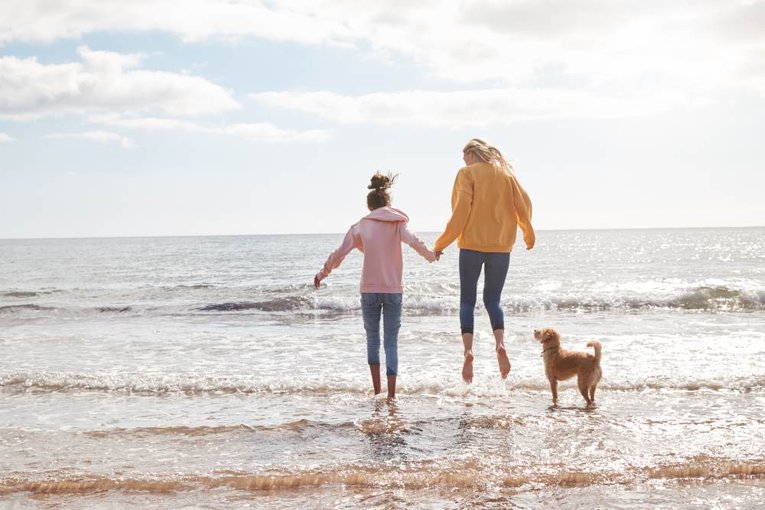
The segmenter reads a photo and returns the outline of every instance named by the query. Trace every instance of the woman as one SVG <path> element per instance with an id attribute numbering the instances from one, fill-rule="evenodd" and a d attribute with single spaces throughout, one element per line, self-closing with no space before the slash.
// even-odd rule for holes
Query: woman
<path id="1" fill-rule="evenodd" d="M 518 227 L 522 230 L 524 241 L 528 250 L 532 249 L 535 243 L 535 235 L 531 222 L 531 204 L 528 196 L 518 182 L 510 166 L 497 148 L 478 138 L 469 141 L 463 150 L 463 159 L 466 166 L 459 170 L 454 185 L 452 195 L 452 215 L 443 233 L 436 242 L 434 248 L 437 257 L 456 239 L 460 248 L 459 261 L 460 285 L 460 322 L 464 348 L 463 381 L 472 383 L 473 373 L 473 356 L 472 351 L 477 284 L 482 268 L 485 267 L 483 301 L 489 315 L 495 340 L 500 373 L 503 379 L 507 377 L 511 367 L 504 344 L 504 316 L 499 303 L 509 264 L 510 253 L 514 244 Z"/>

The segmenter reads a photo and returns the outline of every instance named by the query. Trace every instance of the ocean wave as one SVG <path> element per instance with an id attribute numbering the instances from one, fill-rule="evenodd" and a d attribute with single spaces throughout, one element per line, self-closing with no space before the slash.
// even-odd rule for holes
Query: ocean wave
<path id="1" fill-rule="evenodd" d="M 305 310 L 311 309 L 312 300 L 301 296 L 290 296 L 286 297 L 254 302 L 252 301 L 228 302 L 211 304 L 196 308 L 200 311 L 213 312 L 231 312 L 255 310 L 269 312 L 279 312 Z"/>
<path id="2" fill-rule="evenodd" d="M 507 295 L 503 300 L 503 308 L 510 313 L 523 313 L 537 311 L 633 311 L 659 309 L 723 312 L 744 312 L 765 310 L 765 291 L 749 291 L 722 286 L 700 286 L 692 289 L 678 290 L 667 296 L 620 295 L 612 293 L 571 296 L 542 295 L 536 296 L 519 296 Z M 358 312 L 360 308 L 358 295 L 329 297 L 325 295 L 310 296 L 292 295 L 257 301 L 230 302 L 211 304 L 198 308 L 198 310 L 212 312 L 232 312 L 249 311 L 315 313 L 320 312 L 335 312 L 339 313 Z M 456 312 L 459 308 L 458 295 L 437 296 L 413 293 L 404 295 L 404 309 L 412 315 L 436 315 Z"/>
<path id="3" fill-rule="evenodd" d="M 242 424 L 211 426 L 168 426 L 107 429 L 81 432 L 85 436 L 106 439 L 114 437 L 149 436 L 181 436 L 198 437 L 212 435 L 253 434 L 275 433 L 279 434 L 290 433 L 296 434 L 318 430 L 335 433 L 353 430 L 367 434 L 374 435 L 406 432 L 412 429 L 434 423 L 440 420 L 430 418 L 422 421 L 391 418 L 386 416 L 346 422 L 332 423 L 302 419 L 271 425 L 254 425 Z M 516 424 L 521 424 L 521 418 L 495 417 L 486 416 L 464 421 L 466 426 L 474 426 L 478 428 L 507 428 L 507 424 L 511 421 Z"/>
<path id="4" fill-rule="evenodd" d="M 552 472 L 545 466 L 530 466 L 520 469 L 516 466 L 487 466 L 477 460 L 427 461 L 410 462 L 405 470 L 391 469 L 389 465 L 349 464 L 323 467 L 315 470 L 287 470 L 259 473 L 226 473 L 202 475 L 158 475 L 151 478 L 110 477 L 85 474 L 78 476 L 66 475 L 45 477 L 17 475 L 9 478 L 0 478 L 0 495 L 24 492 L 40 495 L 62 494 L 71 495 L 84 495 L 107 491 L 134 491 L 152 493 L 218 489 L 225 488 L 249 491 L 290 491 L 327 486 L 342 486 L 348 488 L 377 488 L 381 486 L 393 486 L 406 490 L 441 489 L 471 491 L 491 486 L 516 488 L 531 485 L 555 487 L 586 487 L 596 485 L 629 485 L 654 479 L 677 480 L 753 479 L 758 480 L 765 478 L 765 463 L 722 458 L 714 458 L 700 462 L 692 460 L 666 465 L 653 465 L 616 470 L 556 470 Z"/>
<path id="5" fill-rule="evenodd" d="M 63 293 L 64 291 L 60 289 L 52 289 L 48 288 L 48 289 L 33 291 L 17 290 L 0 292 L 0 297 L 17 298 L 25 299 L 30 298 L 59 293 Z"/>
<path id="6" fill-rule="evenodd" d="M 202 436 L 243 433 L 286 432 L 299 433 L 312 428 L 326 428 L 330 425 L 305 419 L 302 419 L 275 425 L 261 426 L 254 426 L 243 424 L 212 426 L 178 426 L 156 427 L 121 428 L 82 432 L 87 436 L 99 438 L 106 438 L 128 436 L 161 436 L 178 435 L 194 437 Z M 346 423 L 334 427 L 349 428 L 352 424 Z"/>
<path id="7" fill-rule="evenodd" d="M 30 298 L 39 296 L 39 292 L 25 291 L 11 291 L 7 292 L 0 293 L 0 297 L 23 298 Z"/>
<path id="8" fill-rule="evenodd" d="M 761 310 L 765 309 L 765 291 L 751 292 L 733 289 L 723 286 L 702 286 L 682 294 L 682 295 L 669 301 L 670 303 L 681 308 L 696 310 Z"/>
<path id="9" fill-rule="evenodd" d="M 643 295 L 631 293 L 605 292 L 577 295 L 553 295 L 546 293 L 535 295 L 514 295 L 506 292 L 502 305 L 505 311 L 512 314 L 547 311 L 576 312 L 633 312 L 649 310 L 675 310 L 719 313 L 732 312 L 749 312 L 765 310 L 765 290 L 742 290 L 723 285 L 701 285 L 690 289 L 677 289 L 667 295 Z M 173 304 L 174 298 L 164 302 L 161 298 L 153 305 L 126 303 L 118 306 L 108 302 L 108 296 L 104 296 L 105 304 L 82 307 L 58 303 L 54 306 L 32 302 L 0 305 L 0 315 L 26 314 L 55 311 L 59 317 L 69 316 L 80 317 L 89 313 L 114 313 L 147 315 L 217 313 L 252 313 L 325 315 L 360 314 L 360 304 L 358 294 L 345 292 L 335 295 L 304 292 L 297 294 L 264 296 L 260 299 L 213 302 L 190 307 L 186 304 Z M 403 306 L 406 313 L 413 316 L 455 315 L 459 309 L 459 295 L 420 294 L 412 292 L 404 296 Z M 27 295 L 25 291 L 15 294 L 19 296 Z M 123 296 L 114 301 L 125 301 Z M 207 284 L 200 284 L 201 288 L 207 288 Z"/>
<path id="10" fill-rule="evenodd" d="M 97 308 L 99 312 L 104 313 L 114 312 L 118 313 L 122 313 L 127 312 L 132 310 L 131 306 L 118 307 L 110 306 L 102 306 L 104 307 L 99 307 Z"/>
<path id="11" fill-rule="evenodd" d="M 365 394 L 368 390 L 367 385 L 341 384 L 324 384 L 317 381 L 304 381 L 296 384 L 294 380 L 276 381 L 259 381 L 247 376 L 225 376 L 179 375 L 158 376 L 143 374 L 91 374 L 60 372 L 40 372 L 30 373 L 23 372 L 0 375 L 0 390 L 48 392 L 85 391 L 124 393 L 142 395 L 162 395 L 170 393 L 179 393 L 188 395 L 243 394 L 287 394 L 300 393 L 326 395 L 338 393 L 348 393 Z"/>
<path id="12" fill-rule="evenodd" d="M 101 306 L 83 309 L 79 309 L 45 306 L 32 303 L 0 306 L 0 314 L 18 314 L 26 312 L 47 312 L 56 311 L 58 315 L 62 315 L 68 313 L 73 316 L 79 316 L 93 312 L 106 313 L 124 313 L 133 311 L 133 306 Z"/>
<path id="13" fill-rule="evenodd" d="M 691 289 L 677 290 L 670 295 L 625 296 L 614 293 L 582 296 L 556 296 L 514 300 L 511 298 L 507 307 L 514 312 L 525 312 L 537 309 L 548 311 L 560 310 L 565 311 L 633 311 L 647 309 L 671 309 L 728 312 L 765 310 L 765 291 L 754 291 L 735 289 L 724 286 L 700 286 Z"/>
<path id="14" fill-rule="evenodd" d="M 54 310 L 54 307 L 42 306 L 35 304 L 20 304 L 18 305 L 10 305 L 0 306 L 0 314 L 8 314 L 26 311 L 47 311 Z"/>
<path id="15" fill-rule="evenodd" d="M 179 374 L 162 376 L 142 374 L 92 374 L 57 372 L 19 372 L 0 376 L 0 390 L 8 392 L 41 392 L 45 393 L 77 391 L 110 392 L 152 396 L 176 393 L 188 395 L 264 394 L 283 395 L 316 395 L 325 396 L 343 394 L 366 396 L 370 390 L 365 382 L 351 380 L 328 383 L 318 380 L 292 378 L 264 380 L 248 376 L 212 376 Z M 707 391 L 748 393 L 765 391 L 765 376 L 749 376 L 722 380 L 695 380 L 652 377 L 644 380 L 632 381 L 604 381 L 598 386 L 598 391 L 631 392 L 674 391 L 686 392 Z M 423 381 L 412 380 L 398 392 L 402 394 L 461 397 L 468 390 L 456 381 Z M 506 384 L 508 391 L 549 392 L 549 384 L 545 381 L 527 381 Z M 474 396 L 496 396 L 496 388 L 473 385 L 469 391 Z"/>

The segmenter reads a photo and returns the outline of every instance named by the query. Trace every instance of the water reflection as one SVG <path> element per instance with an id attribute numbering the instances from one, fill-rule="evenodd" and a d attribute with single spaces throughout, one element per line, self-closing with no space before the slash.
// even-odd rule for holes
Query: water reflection
<path id="1" fill-rule="evenodd" d="M 369 454 L 375 461 L 402 460 L 408 460 L 406 436 L 410 433 L 409 423 L 402 416 L 397 402 L 389 402 L 382 400 L 376 400 L 370 417 L 357 423 L 358 428 L 366 435 L 369 446 Z"/>
<path id="2" fill-rule="evenodd" d="M 475 439 L 477 434 L 475 424 L 475 419 L 473 414 L 472 403 L 466 403 L 464 409 L 459 418 L 457 429 L 457 434 L 455 440 L 455 446 L 460 450 L 465 450 L 475 444 L 476 440 Z"/>

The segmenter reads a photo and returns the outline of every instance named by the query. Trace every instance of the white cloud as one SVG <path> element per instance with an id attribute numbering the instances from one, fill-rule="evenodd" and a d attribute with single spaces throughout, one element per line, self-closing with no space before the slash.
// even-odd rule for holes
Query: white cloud
<path id="1" fill-rule="evenodd" d="M 326 141 L 329 137 L 329 133 L 325 130 L 309 130 L 301 131 L 282 129 L 268 123 L 244 123 L 228 124 L 220 126 L 211 126 L 185 120 L 166 118 L 102 116 L 91 118 L 92 122 L 112 127 L 146 130 L 168 130 L 237 137 L 260 142 L 315 141 Z"/>
<path id="2" fill-rule="evenodd" d="M 342 22 L 364 37 L 364 41 L 380 54 L 409 58 L 440 80 L 467 84 L 487 81 L 515 87 L 539 87 L 586 91 L 596 95 L 645 96 L 653 94 L 704 98 L 715 92 L 751 86 L 752 63 L 757 62 L 751 48 L 765 48 L 765 30 L 755 30 L 756 20 L 765 19 L 765 2 L 738 0 L 647 0 L 639 2 L 628 0 L 425 0 L 418 2 L 356 2 L 349 0 L 302 0 L 298 5 L 318 18 Z"/>
<path id="3" fill-rule="evenodd" d="M 54 133 L 46 135 L 46 138 L 55 139 L 79 139 L 91 141 L 99 143 L 117 143 L 123 148 L 133 148 L 137 145 L 130 139 L 122 136 L 116 133 L 104 131 L 88 131 L 86 132 L 60 133 Z"/>
<path id="4" fill-rule="evenodd" d="M 7 134 L 3 132 L 0 132 L 0 143 L 7 143 L 16 141 L 16 139 Z"/>
<path id="5" fill-rule="evenodd" d="M 132 0 L 128 2 L 113 0 L 76 0 L 58 1 L 4 0 L 0 5 L 0 44 L 12 41 L 25 41 L 48 42 L 63 38 L 76 38 L 92 32 L 119 31 L 152 31 L 175 33 L 190 42 L 214 37 L 232 37 L 255 36 L 278 41 L 294 41 L 305 43 L 341 42 L 353 37 L 349 28 L 339 21 L 318 18 L 298 5 L 294 7 L 288 2 L 197 0 Z"/>
<path id="6" fill-rule="evenodd" d="M 263 0 L 229 1 L 207 0 L 71 0 L 64 2 L 11 0 L 0 3 L 0 41 L 48 41 L 95 32 L 153 31 L 175 34 L 187 41 L 251 37 L 308 44 L 347 44 L 384 58 L 403 58 L 414 62 L 434 76 L 450 82 L 475 83 L 489 81 L 498 86 L 554 88 L 581 91 L 596 95 L 647 97 L 651 95 L 704 98 L 714 93 L 740 87 L 764 93 L 765 71 L 758 71 L 756 56 L 765 45 L 765 31 L 759 21 L 765 19 L 765 3 L 761 0 L 650 0 L 440 0 L 365 2 L 354 0 Z M 194 108 L 191 102 L 169 105 L 164 102 L 166 114 Z M 224 93 L 211 109 L 234 107 Z"/>
<path id="7" fill-rule="evenodd" d="M 142 59 L 141 55 L 129 55 L 100 51 L 94 51 L 82 46 L 78 51 L 83 61 L 63 64 L 41 64 L 34 58 L 0 57 L 0 117 L 18 119 L 32 119 L 50 115 L 79 114 L 90 111 L 108 111 L 131 112 L 159 111 L 175 115 L 189 115 L 221 112 L 237 108 L 238 104 L 225 89 L 203 78 L 168 72 L 138 69 Z"/>
<path id="8" fill-rule="evenodd" d="M 271 92 L 251 94 L 251 98 L 260 103 L 286 108 L 319 116 L 332 121 L 346 124 L 367 123 L 385 125 L 399 124 L 454 128 L 509 124 L 520 121 L 551 118 L 579 117 L 604 118 L 650 115 L 681 104 L 690 107 L 695 106 L 692 102 L 673 96 L 660 97 L 656 96 L 626 99 L 598 96 L 582 92 L 541 89 L 504 88 L 500 89 L 472 90 L 447 92 L 431 91 L 412 91 L 396 93 L 377 93 L 354 96 L 342 95 L 326 91 L 312 92 Z"/>

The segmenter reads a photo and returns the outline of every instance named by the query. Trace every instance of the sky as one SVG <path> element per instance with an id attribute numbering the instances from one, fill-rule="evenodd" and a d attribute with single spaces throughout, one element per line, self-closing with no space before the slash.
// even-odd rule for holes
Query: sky
<path id="1" fill-rule="evenodd" d="M 413 231 L 441 231 L 449 217 L 451 187 L 462 162 L 462 146 L 475 136 L 499 146 L 532 199 L 536 229 L 646 228 L 763 226 L 765 217 L 765 0 L 478 0 L 474 1 L 240 0 L 4 0 L 0 4 L 0 238 L 276 234 L 342 232 L 366 213 L 366 187 L 374 171 L 399 173 L 392 204 L 408 213 Z"/>

